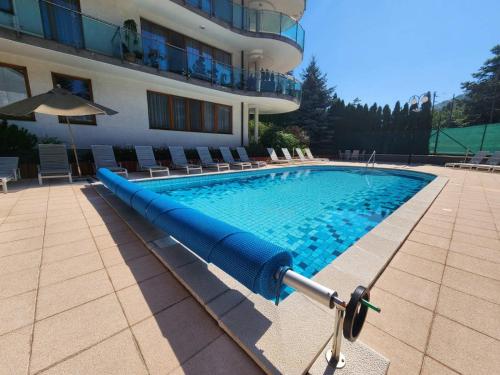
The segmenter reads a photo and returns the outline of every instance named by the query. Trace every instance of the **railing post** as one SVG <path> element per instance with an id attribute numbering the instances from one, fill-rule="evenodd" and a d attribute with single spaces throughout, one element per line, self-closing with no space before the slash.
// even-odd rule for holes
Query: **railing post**
<path id="1" fill-rule="evenodd" d="M 486 133 L 488 125 L 489 124 L 485 124 L 484 127 L 483 135 L 482 136 L 480 148 L 479 150 L 482 151 Z"/>

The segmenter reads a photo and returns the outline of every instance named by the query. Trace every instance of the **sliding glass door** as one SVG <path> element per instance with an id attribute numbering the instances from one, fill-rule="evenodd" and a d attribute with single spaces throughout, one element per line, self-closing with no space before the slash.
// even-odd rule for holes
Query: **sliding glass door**
<path id="1" fill-rule="evenodd" d="M 39 0 L 45 38 L 51 39 L 78 48 L 85 48 L 84 42 L 81 13 L 79 0 L 52 0 L 49 2 Z"/>

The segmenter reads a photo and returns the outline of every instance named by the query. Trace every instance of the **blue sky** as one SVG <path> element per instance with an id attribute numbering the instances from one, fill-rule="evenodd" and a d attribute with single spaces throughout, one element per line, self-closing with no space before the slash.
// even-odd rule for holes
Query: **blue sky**
<path id="1" fill-rule="evenodd" d="M 439 102 L 461 92 L 460 83 L 470 77 L 490 55 L 489 49 L 500 42 L 500 0 L 309 0 L 306 12 L 301 22 L 306 31 L 306 46 L 303 64 L 295 71 L 299 73 L 309 63 L 311 56 L 315 55 L 323 72 L 327 73 L 330 86 L 335 86 L 339 96 L 349 102 L 358 96 L 363 102 L 394 105 L 396 100 L 407 101 L 412 94 L 420 94 L 429 90 L 437 92 Z"/>

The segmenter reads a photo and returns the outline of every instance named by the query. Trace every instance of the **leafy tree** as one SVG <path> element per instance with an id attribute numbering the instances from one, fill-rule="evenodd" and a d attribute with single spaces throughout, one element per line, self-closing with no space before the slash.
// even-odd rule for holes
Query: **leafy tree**
<path id="1" fill-rule="evenodd" d="M 462 102 L 464 106 L 464 113 L 467 121 L 472 124 L 490 123 L 500 122 L 500 44 L 491 49 L 493 56 L 487 60 L 477 72 L 472 74 L 473 80 L 462 83 L 462 88 L 465 93 L 465 97 Z"/>

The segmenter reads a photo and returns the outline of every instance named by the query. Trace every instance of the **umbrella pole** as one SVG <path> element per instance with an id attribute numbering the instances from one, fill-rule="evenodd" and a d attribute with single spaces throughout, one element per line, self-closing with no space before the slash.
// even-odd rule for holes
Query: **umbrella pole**
<path id="1" fill-rule="evenodd" d="M 78 159 L 76 147 L 72 130 L 68 116 L 66 116 L 66 119 L 70 135 L 72 144 L 72 147 L 76 163 L 79 177 L 83 176 L 82 175 Z"/>

